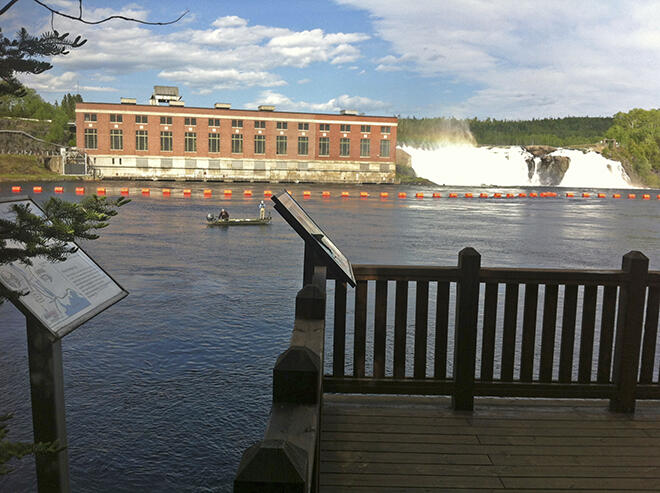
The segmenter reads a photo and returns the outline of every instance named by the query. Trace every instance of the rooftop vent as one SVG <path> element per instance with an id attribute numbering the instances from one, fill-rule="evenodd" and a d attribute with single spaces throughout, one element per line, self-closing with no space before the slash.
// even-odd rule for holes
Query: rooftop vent
<path id="1" fill-rule="evenodd" d="M 259 105 L 258 108 L 259 111 L 269 111 L 271 112 L 275 110 L 275 106 L 273 105 Z"/>
<path id="2" fill-rule="evenodd" d="M 231 108 L 231 104 L 229 103 L 215 103 L 214 107 L 216 108 L 214 109 L 229 109 Z"/>
<path id="3" fill-rule="evenodd" d="M 340 110 L 340 112 L 341 115 L 347 115 L 354 116 L 358 115 L 358 111 L 356 110 L 351 110 L 344 109 Z"/>
<path id="4" fill-rule="evenodd" d="M 185 104 L 183 100 L 177 100 L 175 101 L 171 101 L 169 102 L 169 106 L 183 107 Z"/>
<path id="5" fill-rule="evenodd" d="M 121 97 L 120 100 L 120 104 L 130 104 L 135 105 L 136 103 L 136 98 L 129 98 Z"/>

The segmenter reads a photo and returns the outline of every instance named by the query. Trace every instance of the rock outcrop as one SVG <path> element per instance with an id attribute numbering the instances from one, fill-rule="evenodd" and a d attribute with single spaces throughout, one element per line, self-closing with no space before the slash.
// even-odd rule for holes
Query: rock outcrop
<path id="1" fill-rule="evenodd" d="M 526 160 L 528 167 L 528 176 L 530 181 L 536 173 L 539 178 L 539 182 L 541 186 L 558 186 L 561 182 L 570 165 L 570 158 L 565 156 L 560 156 L 550 155 L 557 149 L 550 146 L 532 145 L 524 147 L 526 151 L 533 155 Z"/>

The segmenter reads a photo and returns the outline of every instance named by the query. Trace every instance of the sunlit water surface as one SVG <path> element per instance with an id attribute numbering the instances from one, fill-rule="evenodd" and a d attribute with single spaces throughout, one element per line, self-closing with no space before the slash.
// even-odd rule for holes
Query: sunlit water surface
<path id="1" fill-rule="evenodd" d="M 301 286 L 303 242 L 277 214 L 269 227 L 207 228 L 203 216 L 226 206 L 233 217 L 255 216 L 263 189 L 277 186 L 251 185 L 255 198 L 243 198 L 244 186 L 235 184 L 233 199 L 222 198 L 223 185 L 196 187 L 192 198 L 182 198 L 180 191 L 165 199 L 152 183 L 152 197 L 134 197 L 96 241 L 82 245 L 131 295 L 63 339 L 66 407 L 72 489 L 77 492 L 194 491 L 229 491 L 242 451 L 263 436 L 271 400 L 271 371 L 277 355 L 286 348 L 291 333 L 295 292 Z M 458 251 L 469 245 L 481 252 L 483 266 L 619 269 L 623 253 L 639 249 L 651 258 L 651 269 L 660 270 L 660 201 L 597 199 L 413 199 L 416 188 L 377 186 L 287 186 L 353 263 L 455 265 Z M 0 305 L 0 414 L 12 412 L 10 439 L 32 440 L 25 318 L 9 304 Z M 37 488 L 32 458 L 13 463 L 16 471 L 0 480 L 0 491 L 33 491 Z M 66 185 L 64 198 L 75 200 L 74 185 Z M 214 198 L 202 199 L 200 188 L 212 188 Z M 409 199 L 395 199 L 397 191 L 407 191 Z M 331 199 L 321 199 L 321 189 L 332 191 Z M 312 199 L 302 200 L 302 190 L 311 190 Z M 350 199 L 339 198 L 341 189 L 351 192 Z M 358 199 L 360 190 L 371 193 L 368 199 Z M 389 199 L 379 199 L 379 191 L 389 191 Z M 0 196 L 10 195 L 3 185 Z"/>

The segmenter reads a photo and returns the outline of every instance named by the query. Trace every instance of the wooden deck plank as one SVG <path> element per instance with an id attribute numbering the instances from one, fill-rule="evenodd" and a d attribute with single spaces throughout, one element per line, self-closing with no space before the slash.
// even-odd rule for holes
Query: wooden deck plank
<path id="1" fill-rule="evenodd" d="M 655 491 L 660 487 L 660 404 L 640 401 L 636 415 L 620 415 L 609 412 L 605 401 L 564 401 L 483 398 L 477 401 L 474 413 L 452 411 L 446 397 L 374 396 L 328 395 L 325 401 L 320 445 L 321 453 L 321 491 L 496 491 L 500 490 L 567 491 Z"/>

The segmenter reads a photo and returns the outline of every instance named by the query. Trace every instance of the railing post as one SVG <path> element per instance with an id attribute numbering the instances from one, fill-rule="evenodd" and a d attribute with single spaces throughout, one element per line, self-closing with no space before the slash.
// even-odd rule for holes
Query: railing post
<path id="1" fill-rule="evenodd" d="M 639 368 L 639 361 L 645 301 L 647 277 L 649 260 L 644 254 L 638 251 L 632 251 L 623 256 L 622 270 L 630 275 L 629 280 L 621 286 L 617 317 L 617 327 L 613 373 L 612 379 L 615 386 L 615 394 L 610 400 L 610 410 L 616 412 L 632 413 L 635 409 L 635 397 Z"/>
<path id="2" fill-rule="evenodd" d="M 454 348 L 454 367 L 453 371 L 454 383 L 454 390 L 452 396 L 452 407 L 456 410 L 473 410 L 474 404 L 474 386 L 476 351 L 476 341 L 479 295 L 479 277 L 481 256 L 474 248 L 468 247 L 459 252 L 458 267 L 461 272 L 461 278 L 457 286 L 455 335 Z"/>

